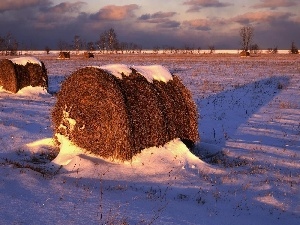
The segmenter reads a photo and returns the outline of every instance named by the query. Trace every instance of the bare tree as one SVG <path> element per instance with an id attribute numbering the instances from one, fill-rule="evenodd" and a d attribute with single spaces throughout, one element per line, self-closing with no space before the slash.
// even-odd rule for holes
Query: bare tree
<path id="1" fill-rule="evenodd" d="M 99 39 L 96 43 L 97 46 L 101 53 L 102 51 L 104 54 L 104 52 L 107 48 L 107 33 L 106 31 L 104 32 L 101 34 L 100 33 Z"/>
<path id="2" fill-rule="evenodd" d="M 62 40 L 59 40 L 57 44 L 58 45 L 58 49 L 62 52 L 64 50 L 68 50 L 69 46 L 68 43 Z"/>
<path id="3" fill-rule="evenodd" d="M 250 47 L 250 52 L 256 54 L 259 52 L 259 48 L 258 44 L 252 44 Z"/>
<path id="4" fill-rule="evenodd" d="M 73 47 L 76 52 L 76 54 L 78 54 L 80 50 L 83 46 L 83 42 L 79 35 L 75 35 L 74 38 L 73 43 Z"/>
<path id="5" fill-rule="evenodd" d="M 5 49 L 5 39 L 0 36 L 0 50 L 3 56 Z"/>
<path id="6" fill-rule="evenodd" d="M 45 48 L 46 53 L 49 54 L 50 52 L 50 48 L 51 47 L 47 46 Z"/>
<path id="7" fill-rule="evenodd" d="M 87 45 L 87 50 L 90 51 L 95 51 L 95 47 L 94 42 L 88 42 Z"/>
<path id="8" fill-rule="evenodd" d="M 293 41 L 291 45 L 290 53 L 294 54 L 298 54 L 299 53 L 298 49 Z"/>
<path id="9" fill-rule="evenodd" d="M 117 36 L 113 28 L 110 28 L 107 33 L 107 37 L 108 47 L 109 48 L 111 52 L 115 50 L 116 50 L 117 52 L 119 43 L 117 37 Z"/>
<path id="10" fill-rule="evenodd" d="M 6 53 L 6 55 L 16 55 L 17 53 L 18 48 L 19 44 L 16 39 L 11 35 L 13 34 L 8 33 L 5 38 L 4 41 L 4 46 Z"/>
<path id="11" fill-rule="evenodd" d="M 210 55 L 211 54 L 215 52 L 215 46 L 213 45 L 209 45 L 208 47 L 210 51 Z"/>
<path id="12" fill-rule="evenodd" d="M 242 48 L 244 51 L 248 51 L 249 49 L 249 47 L 252 41 L 254 33 L 254 28 L 250 26 L 244 26 L 246 27 L 242 27 L 240 31 L 240 35 L 242 39 L 241 43 L 242 47 Z"/>

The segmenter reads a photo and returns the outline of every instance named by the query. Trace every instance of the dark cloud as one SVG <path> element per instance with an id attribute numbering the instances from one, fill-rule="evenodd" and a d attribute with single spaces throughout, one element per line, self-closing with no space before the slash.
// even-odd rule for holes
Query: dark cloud
<path id="1" fill-rule="evenodd" d="M 273 21 L 279 21 L 277 20 L 284 21 L 289 20 L 294 16 L 292 13 L 284 12 L 261 11 L 260 11 L 258 12 L 250 12 L 234 17 L 231 19 L 230 20 L 234 22 L 239 23 L 243 25 L 254 25 L 261 24 L 270 23 Z"/>
<path id="2" fill-rule="evenodd" d="M 165 21 L 159 24 L 158 27 L 161 28 L 176 28 L 180 26 L 180 22 L 171 20 L 166 20 L 168 21 Z"/>
<path id="3" fill-rule="evenodd" d="M 255 8 L 269 8 L 273 10 L 278 8 L 281 7 L 291 7 L 299 5 L 299 0 L 261 0 L 261 3 L 256 4 L 252 7 Z"/>
<path id="4" fill-rule="evenodd" d="M 100 20 L 117 21 L 126 19 L 130 17 L 135 17 L 133 12 L 139 8 L 139 6 L 135 4 L 129 4 L 131 5 L 118 6 L 114 5 L 110 5 L 106 6 L 101 9 L 96 13 L 91 15 L 91 19 L 98 20 Z"/>
<path id="5" fill-rule="evenodd" d="M 159 11 L 161 12 L 157 12 L 153 14 L 145 14 L 139 17 L 138 20 L 144 21 L 145 22 L 154 23 L 158 23 L 163 19 L 169 18 L 174 16 L 175 14 L 176 16 L 176 12 L 163 12 Z"/>
<path id="6" fill-rule="evenodd" d="M 168 19 L 170 18 L 177 14 L 176 12 L 162 12 L 161 11 L 151 14 L 144 14 L 138 18 L 138 21 L 141 22 L 151 23 L 156 24 L 158 28 L 176 28 L 180 26 L 180 22 L 173 20 Z"/>
<path id="7" fill-rule="evenodd" d="M 227 3 L 223 3 L 217 0 L 188 0 L 183 3 L 184 5 L 188 5 L 190 6 L 188 10 L 188 12 L 196 12 L 200 11 L 201 8 L 205 8 L 212 7 L 214 8 L 227 7 L 233 4 Z"/>

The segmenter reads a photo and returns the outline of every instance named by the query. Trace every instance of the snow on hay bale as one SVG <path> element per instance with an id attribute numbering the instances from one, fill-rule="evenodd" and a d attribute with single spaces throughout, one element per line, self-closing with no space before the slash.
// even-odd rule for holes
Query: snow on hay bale
<path id="1" fill-rule="evenodd" d="M 0 60 L 0 86 L 3 86 L 4 89 L 11 92 L 16 93 L 21 89 L 28 86 L 39 86 L 43 87 L 47 89 L 48 87 L 48 80 L 47 71 L 45 67 L 44 63 L 33 57 L 19 57 L 21 58 L 7 59 Z"/>
<path id="2" fill-rule="evenodd" d="M 65 135 L 76 145 L 103 157 L 124 160 L 128 160 L 145 148 L 162 145 L 175 138 L 180 138 L 194 144 L 199 138 L 197 126 L 197 110 L 189 92 L 181 82 L 179 78 L 170 74 L 168 70 L 161 66 L 156 65 L 152 66 L 127 67 L 126 65 L 108 65 L 100 67 L 88 67 L 77 70 L 63 83 L 57 97 L 57 102 L 52 113 L 52 117 L 55 133 Z"/>

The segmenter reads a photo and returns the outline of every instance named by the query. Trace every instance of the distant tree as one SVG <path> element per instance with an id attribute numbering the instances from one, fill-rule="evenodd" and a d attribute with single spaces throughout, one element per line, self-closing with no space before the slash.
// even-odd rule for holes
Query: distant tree
<path id="1" fill-rule="evenodd" d="M 5 39 L 0 36 L 0 49 L 2 56 L 4 54 L 5 48 Z"/>
<path id="2" fill-rule="evenodd" d="M 66 42 L 62 40 L 59 40 L 57 44 L 58 48 L 61 52 L 65 50 L 68 50 L 69 48 L 69 44 Z"/>
<path id="3" fill-rule="evenodd" d="M 105 30 L 104 32 L 100 34 L 99 39 L 96 43 L 97 46 L 101 53 L 102 51 L 104 54 L 104 52 L 107 48 L 107 33 Z"/>
<path id="4" fill-rule="evenodd" d="M 8 33 L 5 38 L 4 41 L 4 46 L 6 53 L 6 55 L 16 55 L 17 53 L 18 48 L 19 44 L 15 38 L 13 37 L 11 33 Z"/>
<path id="5" fill-rule="evenodd" d="M 90 51 L 95 51 L 95 46 L 94 42 L 88 42 L 87 45 L 87 50 Z"/>
<path id="6" fill-rule="evenodd" d="M 154 46 L 153 49 L 153 53 L 156 54 L 159 52 L 160 48 L 159 46 Z"/>
<path id="7" fill-rule="evenodd" d="M 201 50 L 201 49 L 200 45 L 197 49 L 197 53 L 200 54 Z"/>
<path id="8" fill-rule="evenodd" d="M 254 35 L 254 28 L 250 26 L 245 26 L 240 29 L 240 35 L 242 40 L 241 41 L 242 48 L 244 51 L 248 51 Z"/>
<path id="9" fill-rule="evenodd" d="M 259 48 L 258 44 L 252 44 L 250 47 L 250 52 L 256 54 L 259 52 Z"/>
<path id="10" fill-rule="evenodd" d="M 51 47 L 47 46 L 45 48 L 46 53 L 49 54 L 50 52 L 50 48 Z"/>
<path id="11" fill-rule="evenodd" d="M 113 28 L 110 28 L 107 33 L 107 41 L 108 47 L 111 52 L 115 50 L 116 52 L 118 49 L 118 47 L 119 43 L 117 38 L 117 34 L 115 32 Z"/>
<path id="12" fill-rule="evenodd" d="M 278 53 L 278 47 L 277 46 L 273 48 L 268 48 L 267 51 L 269 53 L 274 54 Z"/>
<path id="13" fill-rule="evenodd" d="M 292 54 L 298 54 L 299 53 L 298 49 L 295 44 L 296 43 L 292 42 L 290 52 Z"/>
<path id="14" fill-rule="evenodd" d="M 75 35 L 73 41 L 73 48 L 76 52 L 77 55 L 83 46 L 83 42 L 79 35 Z"/>
<path id="15" fill-rule="evenodd" d="M 215 52 L 215 48 L 214 45 L 209 45 L 208 47 L 210 51 L 210 55 L 211 54 Z"/>

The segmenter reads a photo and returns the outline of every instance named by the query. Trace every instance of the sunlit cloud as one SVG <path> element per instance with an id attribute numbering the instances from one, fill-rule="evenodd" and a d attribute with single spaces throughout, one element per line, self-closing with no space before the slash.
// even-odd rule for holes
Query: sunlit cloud
<path id="1" fill-rule="evenodd" d="M 135 4 L 131 4 L 129 5 L 119 6 L 113 5 L 109 5 L 102 8 L 96 13 L 91 15 L 91 18 L 97 20 L 107 20 L 116 21 L 123 20 L 130 17 L 135 17 L 134 12 L 136 10 L 140 7 L 139 6 Z"/>

